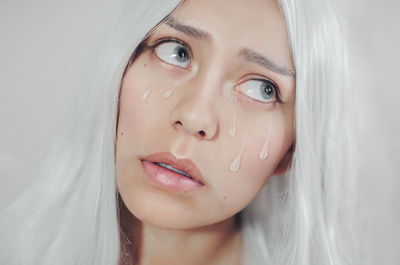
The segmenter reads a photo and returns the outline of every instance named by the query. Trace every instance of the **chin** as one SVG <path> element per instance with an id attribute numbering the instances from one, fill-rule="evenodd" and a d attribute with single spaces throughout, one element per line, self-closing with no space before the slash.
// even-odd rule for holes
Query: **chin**
<path id="1" fill-rule="evenodd" d="M 210 211 L 210 208 L 204 207 L 198 207 L 186 203 L 177 203 L 162 196 L 157 195 L 156 193 L 152 193 L 149 197 L 144 194 L 137 194 L 137 198 L 129 198 L 134 203 L 124 202 L 130 213 L 141 222 L 155 227 L 160 229 L 177 230 L 185 230 L 202 228 L 222 222 L 230 218 L 234 214 L 226 216 L 222 216 L 220 211 L 218 215 Z"/>
<path id="2" fill-rule="evenodd" d="M 190 214 L 186 214 L 180 211 L 173 211 L 165 208 L 161 209 L 155 208 L 150 211 L 147 209 L 137 209 L 132 213 L 137 219 L 143 223 L 162 229 L 175 230 L 183 230 L 194 229 L 212 224 L 213 222 L 210 220 L 206 220 L 200 219 L 195 216 L 191 216 Z"/>

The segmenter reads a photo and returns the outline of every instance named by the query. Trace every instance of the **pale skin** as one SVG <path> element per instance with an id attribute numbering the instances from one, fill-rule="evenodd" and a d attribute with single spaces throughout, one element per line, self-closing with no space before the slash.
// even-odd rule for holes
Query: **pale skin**
<path id="1" fill-rule="evenodd" d="M 242 244 L 239 226 L 235 225 L 234 216 L 249 204 L 272 175 L 281 175 L 288 169 L 293 151 L 295 87 L 294 69 L 284 19 L 275 1 L 269 0 L 187 0 L 172 14 L 170 19 L 152 32 L 144 48 L 127 71 L 122 82 L 116 146 L 117 187 L 124 204 L 121 210 L 121 225 L 128 238 L 136 243 L 132 252 L 137 263 L 143 265 L 163 264 L 168 265 L 241 264 Z M 141 157 L 158 152 L 169 152 L 179 158 L 187 158 L 194 162 L 204 177 L 205 184 L 197 190 L 186 192 L 179 192 L 158 186 L 151 182 L 143 171 L 139 161 Z M 249 93 L 250 89 L 262 87 L 267 83 L 271 89 L 267 95 Z M 260 159 L 259 155 L 268 135 L 269 139 L 267 159 Z M 229 168 L 241 150 L 240 168 L 235 172 Z M 229 135 L 235 113 L 235 135 Z M 177 47 L 187 53 L 173 54 Z M 172 89 L 173 93 L 168 98 L 163 95 Z M 195 30 L 188 33 L 188 27 Z"/>

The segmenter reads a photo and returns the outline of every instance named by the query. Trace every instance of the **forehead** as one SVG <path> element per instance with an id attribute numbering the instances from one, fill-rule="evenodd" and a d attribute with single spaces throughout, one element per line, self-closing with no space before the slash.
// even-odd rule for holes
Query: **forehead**
<path id="1" fill-rule="evenodd" d="M 292 68 L 292 60 L 285 22 L 280 9 L 276 1 L 269 0 L 186 0 L 183 3 L 173 14 L 178 20 L 197 28 L 210 33 L 214 45 L 220 45 L 219 48 L 236 50 L 244 47 L 248 47 L 262 53 L 272 59 L 281 62 L 284 66 Z"/>

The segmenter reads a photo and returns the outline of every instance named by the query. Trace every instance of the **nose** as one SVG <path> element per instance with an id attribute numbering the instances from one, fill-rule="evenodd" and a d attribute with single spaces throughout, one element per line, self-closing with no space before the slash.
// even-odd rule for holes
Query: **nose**
<path id="1" fill-rule="evenodd" d="M 209 140 L 213 139 L 218 136 L 219 128 L 219 121 L 216 106 L 216 100 L 213 91 L 209 90 L 196 89 L 195 87 L 182 87 L 182 90 L 186 92 L 178 101 L 170 116 L 170 122 L 174 129 L 178 131 L 182 131 L 187 134 L 200 139 Z"/>

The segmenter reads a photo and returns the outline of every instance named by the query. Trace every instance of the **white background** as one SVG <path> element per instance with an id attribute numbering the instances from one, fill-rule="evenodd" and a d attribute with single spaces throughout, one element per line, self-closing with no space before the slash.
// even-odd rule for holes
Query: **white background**
<path id="1" fill-rule="evenodd" d="M 69 124 L 68 108 L 71 104 L 77 91 L 75 73 L 85 69 L 81 64 L 86 58 L 86 51 L 96 44 L 96 40 L 101 39 L 105 29 L 111 21 L 114 10 L 111 1 L 89 0 L 80 2 L 76 0 L 62 1 L 39 0 L 34 2 L 2 0 L 0 4 L 0 131 L 0 193 L 2 198 L 16 190 L 21 181 L 13 181 L 30 177 L 25 155 L 44 144 L 49 136 L 59 133 Z M 400 3 L 393 0 L 380 1 L 364 0 L 355 0 L 351 1 L 339 0 L 338 12 L 346 18 L 342 24 L 349 24 L 345 31 L 349 45 L 351 89 L 357 89 L 359 93 L 353 104 L 358 107 L 359 117 L 359 130 L 357 139 L 360 145 L 359 155 L 360 221 L 360 229 L 361 265 L 393 265 L 400 264 L 400 251 L 399 247 L 400 231 L 400 173 L 400 142 L 398 138 L 400 134 L 400 88 L 399 84 L 400 72 L 400 19 L 397 18 L 400 11 Z"/>

